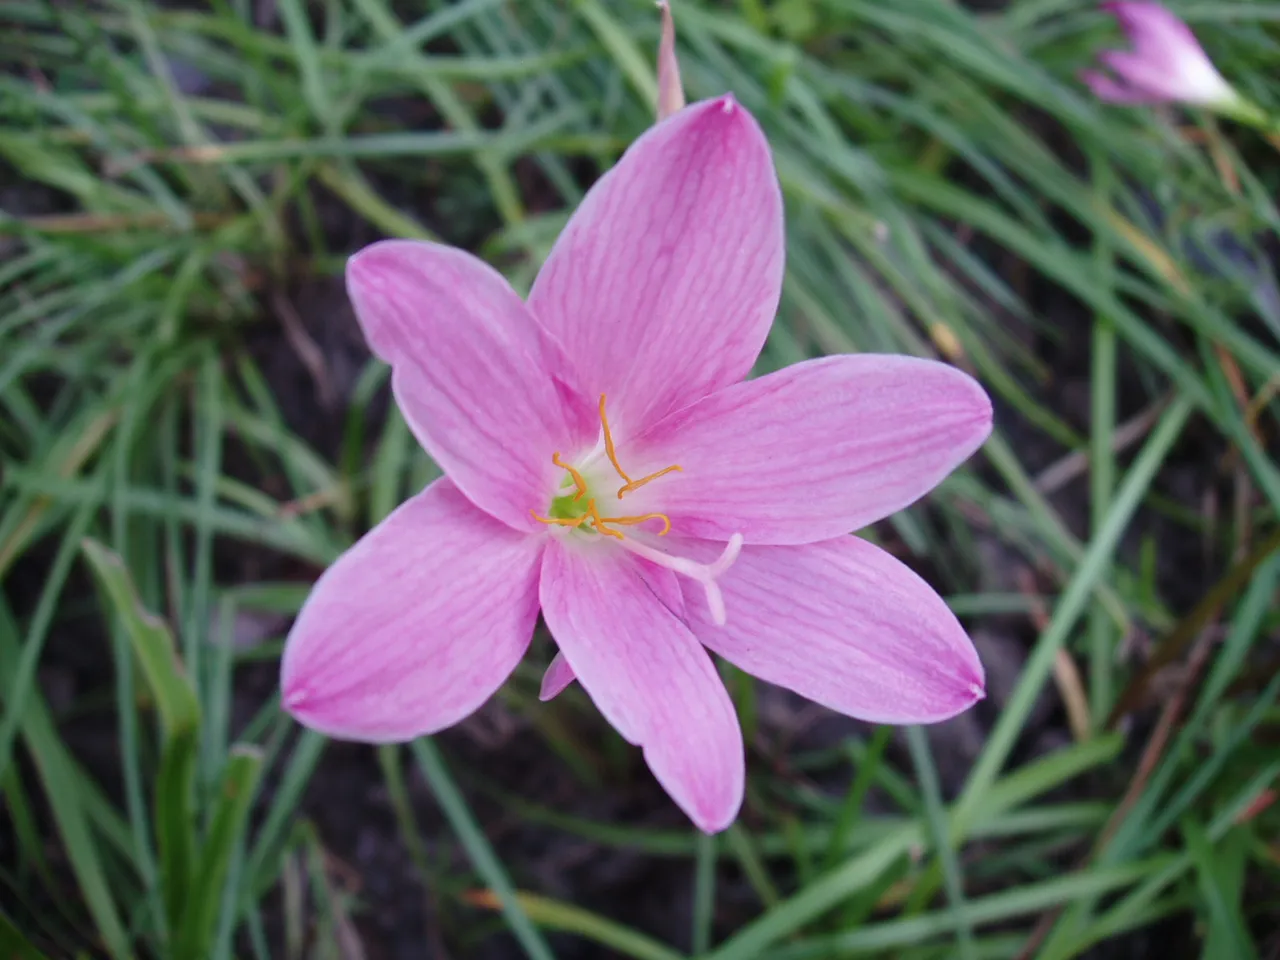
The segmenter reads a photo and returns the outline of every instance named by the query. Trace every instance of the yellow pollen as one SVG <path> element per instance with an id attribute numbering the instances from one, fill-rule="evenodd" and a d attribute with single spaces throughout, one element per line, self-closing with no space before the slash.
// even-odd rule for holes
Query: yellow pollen
<path id="1" fill-rule="evenodd" d="M 606 413 L 606 395 L 602 394 L 600 399 L 599 410 L 603 430 L 606 453 L 612 465 L 619 476 L 624 482 L 624 486 L 618 490 L 617 496 L 620 501 L 626 494 L 635 490 L 654 480 L 673 472 L 682 471 L 682 467 L 678 465 L 672 465 L 638 480 L 633 480 L 624 470 L 619 462 L 610 429 Z"/>
<path id="2" fill-rule="evenodd" d="M 574 466 L 565 463 L 561 461 L 559 453 L 557 452 L 552 456 L 553 464 L 569 472 L 572 478 L 576 488 L 576 492 L 573 498 L 574 503 L 579 500 L 587 493 L 587 486 L 585 480 L 582 475 Z"/>

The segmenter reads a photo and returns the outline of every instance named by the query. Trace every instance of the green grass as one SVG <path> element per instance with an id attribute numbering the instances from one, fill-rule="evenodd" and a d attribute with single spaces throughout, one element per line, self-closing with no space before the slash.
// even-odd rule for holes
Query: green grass
<path id="1" fill-rule="evenodd" d="M 1066 958 L 1172 916 L 1187 947 L 1214 958 L 1264 956 L 1280 856 L 1276 843 L 1276 652 L 1280 303 L 1258 292 L 1279 221 L 1275 146 L 1255 134 L 1197 114 L 1101 107 L 1073 78 L 1113 33 L 1084 0 L 1020 0 L 981 16 L 945 0 L 677 0 L 681 66 L 691 99 L 732 90 L 768 131 L 787 199 L 788 270 L 782 308 L 759 369 L 826 352 L 875 349 L 941 357 L 975 372 L 998 400 L 993 441 L 933 496 L 875 531 L 905 548 L 970 622 L 1034 636 L 1027 661 L 957 796 L 946 792 L 928 735 L 877 731 L 821 753 L 776 752 L 748 682 L 732 681 L 754 745 L 744 818 L 715 840 L 628 820 L 587 821 L 503 791 L 442 741 L 382 750 L 378 766 L 403 840 L 453 956 L 502 929 L 528 958 L 552 958 L 557 937 L 585 938 L 627 958 L 796 958 Z M 434 238 L 476 249 L 525 288 L 589 179 L 651 122 L 658 16 L 645 0 L 468 0 L 391 5 L 381 0 L 281 0 L 278 22 L 263 28 L 246 0 L 178 11 L 137 0 L 105 0 L 86 15 L 44 0 L 7 0 L 0 38 L 0 660 L 0 774 L 6 855 L 0 866 L 0 954 L 220 960 L 236 957 L 319 956 L 359 928 L 366 904 L 342 884 L 302 800 L 326 748 L 267 703 L 246 727 L 230 729 L 236 677 L 279 654 L 278 636 L 245 654 L 224 641 L 235 619 L 295 613 L 310 577 L 435 473 L 399 416 L 374 417 L 387 376 L 372 360 L 340 391 L 309 326 L 290 328 L 289 299 L 307 284 L 338 276 L 349 248 L 328 225 L 340 210 L 363 234 Z M 625 848 L 689 876 L 691 929 L 677 942 L 537 888 L 480 812 L 496 799 L 508 819 L 608 857 Z M 503 691 L 505 709 L 533 728 L 574 790 L 606 794 L 635 777 L 633 760 L 578 695 L 540 706 L 530 664 Z M 1275 109 L 1278 2 L 1179 4 L 1230 80 Z M 289 410 L 297 391 L 262 365 L 263 339 L 298 355 L 307 398 L 342 397 L 341 436 L 325 447 Z M 68 636 L 113 665 L 76 703 L 55 705 L 37 679 Z M 1072 698 L 1083 727 L 1068 745 L 1037 755 L 1023 731 L 1042 696 Z M 68 731 L 85 716 L 116 731 L 119 769 L 103 783 Z M 1031 576 L 1024 585 L 990 583 L 977 548 L 999 542 Z M 1206 586 L 1192 595 L 1152 572 L 1172 543 Z M 1076 357 L 1088 387 L 1067 407 L 1062 372 L 1044 357 Z M 269 557 L 261 577 L 227 576 L 225 557 Z M 1184 685 L 1143 665 L 1193 662 L 1200 679 Z M 1066 495 L 1043 490 L 1060 470 L 1076 471 Z M 746 913 L 727 893 L 744 882 L 756 901 Z M 844 777 L 844 796 L 809 786 Z M 1227 236 L 1253 261 L 1224 256 Z"/>

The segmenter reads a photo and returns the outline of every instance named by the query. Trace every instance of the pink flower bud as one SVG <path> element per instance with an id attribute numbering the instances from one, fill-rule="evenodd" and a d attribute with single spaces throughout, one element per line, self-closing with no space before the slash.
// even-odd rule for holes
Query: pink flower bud
<path id="1" fill-rule="evenodd" d="M 1187 25 L 1159 3 L 1116 0 L 1101 5 L 1117 19 L 1132 44 L 1132 50 L 1108 50 L 1098 57 L 1105 71 L 1087 70 L 1080 77 L 1100 99 L 1118 103 L 1146 103 L 1179 102 L 1228 111 L 1240 103 L 1239 95 L 1217 70 Z"/>

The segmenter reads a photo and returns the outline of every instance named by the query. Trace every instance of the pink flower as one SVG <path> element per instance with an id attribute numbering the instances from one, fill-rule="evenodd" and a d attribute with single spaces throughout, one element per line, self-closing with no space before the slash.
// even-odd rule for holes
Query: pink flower
<path id="1" fill-rule="evenodd" d="M 743 383 L 765 340 L 779 301 L 784 257 L 782 201 L 768 146 L 753 117 L 729 96 L 691 105 L 649 130 L 593 188 L 557 242 L 526 304 L 494 269 L 459 249 L 407 241 L 379 242 L 352 257 L 347 272 L 350 295 L 372 351 L 392 366 L 393 393 L 412 431 L 447 475 L 405 503 L 321 576 L 289 635 L 282 666 L 283 703 L 301 723 L 336 737 L 376 742 L 408 740 L 458 723 L 495 693 L 527 651 L 540 610 L 560 650 L 543 686 L 550 697 L 576 677 L 610 723 L 642 752 L 657 779 L 699 828 L 712 833 L 733 822 L 744 794 L 744 745 L 733 705 L 704 646 L 753 674 L 851 716 L 886 723 L 932 722 L 953 716 L 983 696 L 983 668 L 957 619 L 921 578 L 881 549 L 848 534 L 915 502 L 982 444 L 992 425 L 989 399 L 969 376 L 944 364 L 901 356 L 833 355 Z"/>
<path id="2" fill-rule="evenodd" d="M 1101 4 L 1103 8 L 1114 15 L 1134 47 L 1129 51 L 1113 50 L 1100 53 L 1099 60 L 1111 73 L 1085 70 L 1080 77 L 1099 98 L 1116 103 L 1155 103 L 1175 101 L 1219 109 L 1229 109 L 1239 101 L 1238 94 L 1219 73 L 1186 24 L 1159 3 L 1115 1 Z"/>

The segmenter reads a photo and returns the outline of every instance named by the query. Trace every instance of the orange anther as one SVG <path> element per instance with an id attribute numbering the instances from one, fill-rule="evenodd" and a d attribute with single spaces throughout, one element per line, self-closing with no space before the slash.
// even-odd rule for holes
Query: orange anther
<path id="1" fill-rule="evenodd" d="M 567 471 L 571 476 L 576 488 L 576 492 L 573 498 L 574 503 L 579 500 L 587 493 L 587 486 L 585 480 L 580 472 L 573 466 L 565 463 L 561 461 L 559 453 L 557 451 L 553 456 L 553 464 Z"/>
<path id="2" fill-rule="evenodd" d="M 672 465 L 637 481 L 628 481 L 627 484 L 620 488 L 617 494 L 618 499 L 622 499 L 625 494 L 637 489 L 654 480 L 673 472 L 682 471 L 681 465 Z"/>
<path id="3" fill-rule="evenodd" d="M 590 528 L 603 535 L 623 540 L 626 536 L 609 525 L 634 526 L 652 520 L 661 520 L 664 526 L 658 535 L 663 537 L 671 530 L 671 521 L 667 515 L 658 513 L 617 517 L 601 517 L 594 498 L 588 498 L 583 514 L 572 518 L 558 518 L 544 517 L 531 510 L 531 515 L 541 523 L 577 529 L 590 521 Z M 672 465 L 634 482 L 620 465 L 606 414 L 606 396 L 601 394 L 599 408 L 606 452 L 611 463 L 625 485 L 617 491 L 618 499 L 622 499 L 625 494 L 669 473 L 683 469 L 678 465 Z M 580 471 L 560 458 L 558 451 L 552 456 L 553 464 L 569 473 L 576 488 L 572 500 L 576 503 L 588 494 L 588 485 Z"/>
<path id="4" fill-rule="evenodd" d="M 587 515 L 592 519 L 594 529 L 599 533 L 621 539 L 625 539 L 622 533 L 609 529 L 606 525 L 606 520 L 600 517 L 595 505 L 595 499 L 590 499 L 587 505 Z"/>
<path id="5" fill-rule="evenodd" d="M 602 394 L 600 399 L 599 408 L 607 456 L 618 474 L 626 483 L 630 483 L 631 479 L 622 468 L 618 460 L 606 413 L 606 395 Z"/>
<path id="6" fill-rule="evenodd" d="M 605 518 L 605 522 L 610 524 L 627 525 L 636 525 L 643 522 L 654 519 L 658 519 L 662 521 L 664 525 L 663 529 L 659 532 L 658 536 L 665 536 L 671 530 L 671 522 L 667 515 L 659 513 L 644 514 L 646 515 L 635 516 L 615 517 Z"/>
<path id="7" fill-rule="evenodd" d="M 550 525 L 560 525 L 572 528 L 576 528 L 582 525 L 588 518 L 587 514 L 574 518 L 549 518 L 541 516 L 531 509 L 530 513 L 539 522 Z"/>
<path id="8" fill-rule="evenodd" d="M 634 482 L 620 465 L 606 414 L 606 395 L 602 394 L 600 400 L 599 409 L 604 438 L 606 453 L 617 474 L 624 482 L 624 486 L 618 490 L 617 497 L 621 499 L 628 493 L 660 477 L 675 471 L 682 471 L 682 467 L 678 465 L 672 465 Z"/>

